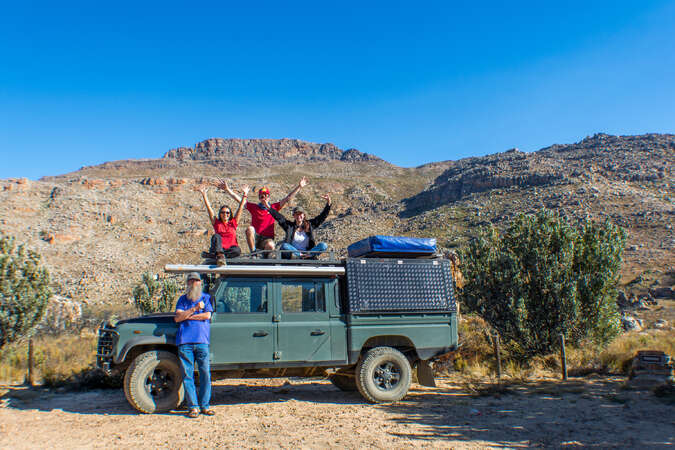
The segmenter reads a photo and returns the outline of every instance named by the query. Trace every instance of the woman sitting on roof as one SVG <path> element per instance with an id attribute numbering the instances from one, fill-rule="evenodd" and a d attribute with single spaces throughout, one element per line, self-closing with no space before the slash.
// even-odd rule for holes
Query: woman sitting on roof
<path id="1" fill-rule="evenodd" d="M 311 258 L 316 259 L 320 253 L 326 251 L 327 245 L 322 242 L 316 244 L 313 233 L 314 229 L 322 224 L 328 216 L 331 205 L 330 195 L 326 194 L 320 197 L 326 200 L 326 204 L 322 212 L 317 216 L 312 219 L 306 219 L 306 214 L 303 208 L 298 206 L 293 209 L 293 220 L 289 220 L 282 216 L 278 211 L 271 209 L 269 211 L 276 221 L 284 230 L 286 234 L 284 241 L 279 248 L 282 250 L 282 258 L 290 259 Z"/>
<path id="2" fill-rule="evenodd" d="M 233 218 L 231 209 L 224 204 L 219 210 L 218 217 L 215 217 L 214 212 L 209 202 L 207 194 L 207 189 L 203 184 L 196 188 L 202 195 L 210 220 L 215 232 L 211 240 L 211 244 L 209 252 L 216 255 L 216 261 L 219 266 L 226 265 L 226 258 L 234 258 L 241 255 L 241 250 L 237 242 L 236 231 L 242 211 L 243 205 L 250 189 L 248 185 L 242 187 L 243 194 L 240 200 L 237 210 Z"/>

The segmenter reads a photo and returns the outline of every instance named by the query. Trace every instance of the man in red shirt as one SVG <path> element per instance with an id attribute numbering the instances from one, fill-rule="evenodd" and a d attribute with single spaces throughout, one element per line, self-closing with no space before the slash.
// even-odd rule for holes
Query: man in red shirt
<path id="1" fill-rule="evenodd" d="M 258 191 L 259 203 L 246 202 L 245 207 L 251 215 L 251 225 L 246 230 L 246 236 L 248 245 L 251 252 L 258 250 L 265 250 L 270 251 L 274 250 L 275 224 L 274 219 L 269 212 L 269 208 L 278 211 L 284 208 L 300 189 L 308 184 L 306 177 L 302 177 L 298 184 L 285 198 L 278 202 L 274 203 L 270 203 L 270 193 L 269 188 L 263 187 Z M 224 190 L 237 202 L 241 202 L 242 198 L 233 191 L 226 181 L 221 183 L 218 187 Z"/>

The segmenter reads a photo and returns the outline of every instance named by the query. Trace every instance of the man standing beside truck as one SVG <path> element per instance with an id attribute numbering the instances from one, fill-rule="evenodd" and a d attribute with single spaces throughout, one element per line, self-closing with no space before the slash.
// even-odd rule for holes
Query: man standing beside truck
<path id="1" fill-rule="evenodd" d="M 210 408 L 211 386 L 209 352 L 210 336 L 210 320 L 213 310 L 209 295 L 202 292 L 202 283 L 200 275 L 193 271 L 187 278 L 187 292 L 178 299 L 174 319 L 179 325 L 176 337 L 176 343 L 183 374 L 183 382 L 189 418 L 197 418 L 200 413 L 209 416 L 215 415 L 215 411 Z M 195 362 L 199 373 L 199 392 L 197 393 L 194 381 Z"/>

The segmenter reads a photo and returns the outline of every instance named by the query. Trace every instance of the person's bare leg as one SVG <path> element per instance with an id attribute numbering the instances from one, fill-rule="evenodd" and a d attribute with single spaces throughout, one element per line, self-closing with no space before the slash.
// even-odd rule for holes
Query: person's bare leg
<path id="1" fill-rule="evenodd" d="M 246 230 L 245 235 L 246 233 L 246 238 L 247 242 L 250 252 L 253 252 L 255 249 L 255 229 L 251 226 L 249 226 Z"/>
<path id="2" fill-rule="evenodd" d="M 275 250 L 275 245 L 273 240 L 272 239 L 268 239 L 263 242 L 263 248 L 266 250 Z M 276 256 L 274 252 L 268 252 L 267 254 L 267 258 L 275 258 Z"/>

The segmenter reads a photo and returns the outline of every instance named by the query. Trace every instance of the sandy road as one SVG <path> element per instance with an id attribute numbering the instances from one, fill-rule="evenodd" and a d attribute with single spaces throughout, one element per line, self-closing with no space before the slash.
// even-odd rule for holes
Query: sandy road
<path id="1" fill-rule="evenodd" d="M 267 448 L 372 447 L 383 448 L 430 447 L 457 448 L 518 447 L 565 447 L 590 446 L 626 448 L 657 448 L 675 445 L 675 405 L 656 399 L 652 393 L 620 389 L 622 380 L 614 378 L 577 379 L 562 385 L 548 380 L 512 388 L 507 395 L 470 395 L 449 379 L 440 379 L 438 388 L 425 388 L 415 385 L 405 400 L 391 406 L 366 404 L 358 394 L 340 392 L 325 380 L 228 380 L 215 383 L 212 402 L 217 416 L 187 419 L 181 411 L 159 415 L 139 415 L 127 403 L 121 390 L 62 393 L 6 388 L 0 409 L 0 447 L 5 448 L 151 448 L 226 447 Z"/>

